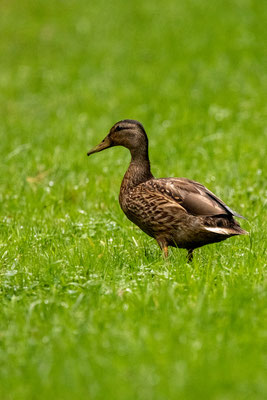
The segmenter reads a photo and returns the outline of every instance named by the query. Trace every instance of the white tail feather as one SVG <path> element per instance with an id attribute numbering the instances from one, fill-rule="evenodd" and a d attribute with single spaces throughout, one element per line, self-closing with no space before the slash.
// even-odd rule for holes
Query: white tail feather
<path id="1" fill-rule="evenodd" d="M 232 233 L 231 229 L 216 227 L 205 227 L 205 229 L 211 232 L 219 234 L 228 235 Z"/>

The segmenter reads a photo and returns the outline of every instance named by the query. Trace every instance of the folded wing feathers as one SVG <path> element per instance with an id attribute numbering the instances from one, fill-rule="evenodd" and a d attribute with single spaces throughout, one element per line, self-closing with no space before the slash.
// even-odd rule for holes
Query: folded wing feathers
<path id="1" fill-rule="evenodd" d="M 236 217 L 244 219 L 247 219 L 241 215 L 233 210 L 229 207 L 216 196 L 211 192 L 208 189 L 204 188 L 206 189 L 205 191 L 207 195 L 213 199 L 218 203 L 226 210 L 231 214 Z"/>
<path id="2" fill-rule="evenodd" d="M 196 214 L 201 215 L 200 209 L 203 208 L 203 215 L 221 214 L 230 214 L 233 216 L 244 219 L 246 218 L 236 212 L 226 205 L 226 204 L 203 185 L 197 182 L 184 178 L 170 178 L 171 182 L 170 183 L 164 182 L 166 186 L 170 185 L 172 192 L 176 192 L 183 200 L 182 205 L 186 208 L 187 202 L 190 209 L 192 208 L 196 208 Z M 211 213 L 209 214 L 209 210 Z M 213 214 L 212 212 L 213 207 Z"/>
<path id="3" fill-rule="evenodd" d="M 245 219 L 243 216 L 234 211 L 204 186 L 197 182 L 184 178 L 161 178 L 149 181 L 149 186 L 153 191 L 160 192 L 164 197 L 166 196 L 189 213 L 198 216 L 232 216 Z M 226 228 L 221 228 L 209 228 L 212 229 L 217 229 L 217 234 L 221 230 L 227 229 L 227 232 L 221 234 L 229 234 L 229 230 Z"/>

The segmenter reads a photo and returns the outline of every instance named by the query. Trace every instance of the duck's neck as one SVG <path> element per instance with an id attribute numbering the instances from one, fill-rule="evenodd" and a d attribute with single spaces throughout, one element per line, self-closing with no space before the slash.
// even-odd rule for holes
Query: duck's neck
<path id="1" fill-rule="evenodd" d="M 130 149 L 131 155 L 131 161 L 129 166 L 124 176 L 121 186 L 121 191 L 127 191 L 143 182 L 153 178 L 150 168 L 150 163 L 148 155 L 148 149 L 144 147 L 143 151 L 139 148 L 138 150 Z"/>

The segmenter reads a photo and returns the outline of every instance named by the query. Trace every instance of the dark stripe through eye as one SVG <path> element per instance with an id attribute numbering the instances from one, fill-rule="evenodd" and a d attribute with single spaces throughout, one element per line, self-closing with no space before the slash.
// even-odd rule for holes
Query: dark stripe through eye
<path id="1" fill-rule="evenodd" d="M 132 129 L 131 128 L 130 126 L 124 126 L 118 125 L 115 129 L 116 132 L 122 130 Z"/>

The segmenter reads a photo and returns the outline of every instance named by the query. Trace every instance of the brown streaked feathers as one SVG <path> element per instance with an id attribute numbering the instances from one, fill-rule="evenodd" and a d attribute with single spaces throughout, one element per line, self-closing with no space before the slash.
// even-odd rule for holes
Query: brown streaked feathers
<path id="1" fill-rule="evenodd" d="M 128 218 L 151 237 L 155 238 L 167 257 L 169 246 L 184 248 L 188 250 L 188 260 L 191 261 L 193 256 L 193 250 L 204 245 L 222 241 L 232 236 L 247 234 L 233 217 L 243 217 L 229 208 L 224 202 L 217 197 L 204 186 L 197 182 L 184 178 L 165 178 L 155 179 L 151 172 L 148 151 L 148 140 L 144 129 L 140 122 L 133 120 L 123 120 L 115 124 L 111 129 L 108 135 L 100 144 L 90 151 L 88 155 L 101 151 L 107 148 L 120 145 L 129 149 L 131 153 L 131 162 L 122 182 L 120 192 L 119 201 L 122 209 Z"/>

